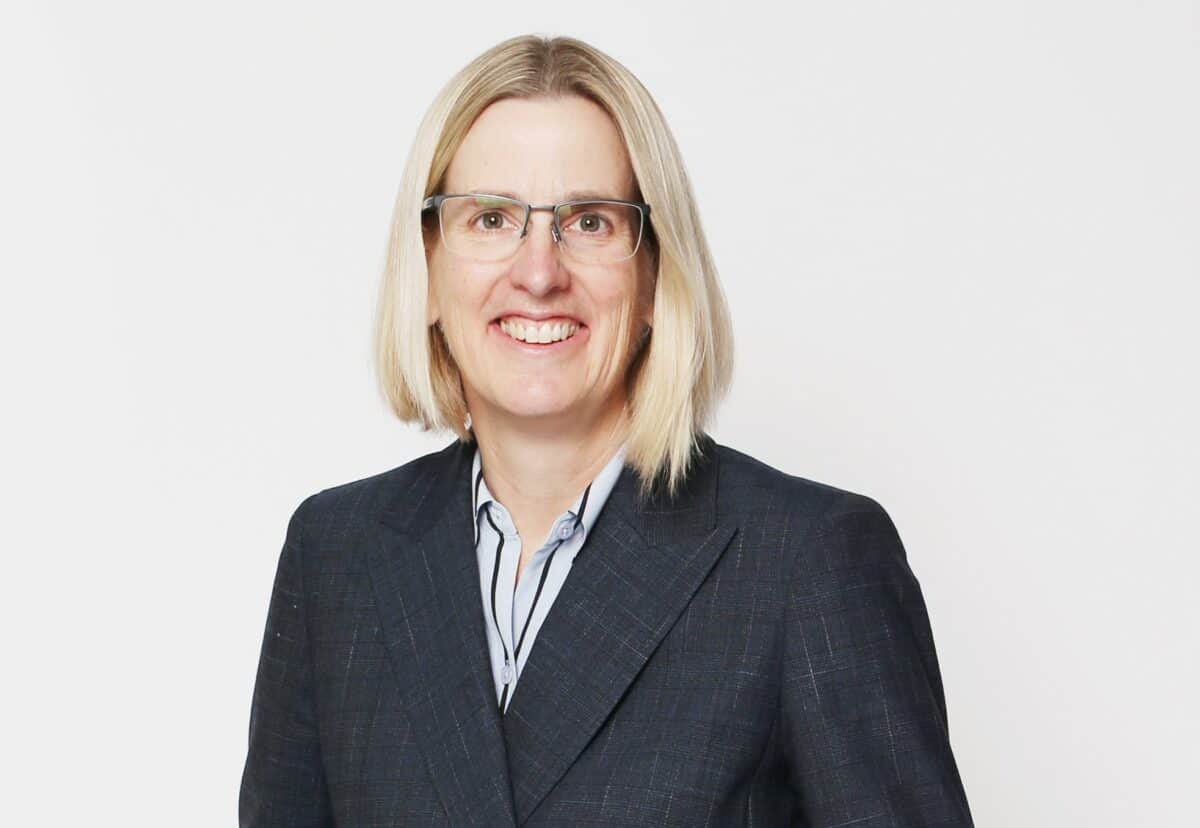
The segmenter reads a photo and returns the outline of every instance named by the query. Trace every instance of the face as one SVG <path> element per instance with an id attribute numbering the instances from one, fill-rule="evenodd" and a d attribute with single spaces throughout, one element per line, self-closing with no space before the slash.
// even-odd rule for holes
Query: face
<path id="1" fill-rule="evenodd" d="M 550 212 L 532 212 L 526 236 L 510 259 L 483 264 L 445 250 L 435 230 L 427 239 L 430 280 L 429 324 L 438 323 L 459 369 L 472 418 L 518 419 L 524 424 L 587 426 L 625 407 L 624 380 L 642 331 L 652 322 L 652 267 L 645 240 L 635 257 L 613 264 L 579 264 L 564 256 L 552 237 Z M 635 178 L 621 137 L 605 110 L 580 96 L 506 100 L 491 104 L 473 124 L 447 170 L 441 192 L 507 194 L 536 205 L 568 201 L 578 191 L 633 201 L 636 194 Z M 570 334 L 559 342 L 539 342 L 542 324 L 554 335 Z M 518 327 L 534 342 L 520 341 Z"/>

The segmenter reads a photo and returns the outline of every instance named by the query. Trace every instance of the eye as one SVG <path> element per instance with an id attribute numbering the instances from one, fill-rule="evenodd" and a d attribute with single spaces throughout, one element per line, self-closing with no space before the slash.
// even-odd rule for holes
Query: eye
<path id="1" fill-rule="evenodd" d="M 560 218 L 563 229 L 577 235 L 598 236 L 612 234 L 618 223 L 609 215 L 602 205 L 580 205 L 572 208 L 563 208 L 566 215 Z"/>
<path id="2" fill-rule="evenodd" d="M 603 232 L 608 224 L 605 218 L 598 213 L 591 212 L 582 214 L 576 223 L 579 230 L 585 233 L 594 233 Z"/>
<path id="3" fill-rule="evenodd" d="M 496 210 L 490 210 L 478 214 L 472 219 L 471 224 L 472 229 L 483 231 L 495 231 L 504 229 L 506 223 L 509 219 L 502 211 Z"/>

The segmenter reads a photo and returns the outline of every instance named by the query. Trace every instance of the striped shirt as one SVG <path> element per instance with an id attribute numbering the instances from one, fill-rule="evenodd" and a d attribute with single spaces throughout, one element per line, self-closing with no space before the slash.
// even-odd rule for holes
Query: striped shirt
<path id="1" fill-rule="evenodd" d="M 626 448 L 624 444 L 577 498 L 573 506 L 556 519 L 546 539 L 533 555 L 513 588 L 523 543 L 508 511 L 492 497 L 483 478 L 480 453 L 476 447 L 472 468 L 475 541 L 487 638 L 494 683 L 499 707 L 502 714 L 506 711 L 537 634 L 564 582 L 575 557 L 581 549 L 623 467 Z"/>

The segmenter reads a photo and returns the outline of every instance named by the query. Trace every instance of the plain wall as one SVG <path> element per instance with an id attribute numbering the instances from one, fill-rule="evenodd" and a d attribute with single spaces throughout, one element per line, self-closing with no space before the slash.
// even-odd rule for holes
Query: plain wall
<path id="1" fill-rule="evenodd" d="M 874 496 L 894 517 L 927 600 L 947 694 L 951 740 L 979 826 L 1192 826 L 1200 740 L 1196 520 L 1198 495 L 1197 278 L 1200 274 L 1200 11 L 1187 2 L 644 3 L 16 3 L 0 14 L 0 67 L 5 125 L 0 138 L 0 333 L 4 363 L 2 628 L 5 755 L 18 767 L 4 800 L 13 824 L 223 825 L 234 821 L 253 683 L 274 570 L 290 513 L 308 493 L 395 467 L 450 441 L 395 422 L 371 376 L 370 327 L 392 203 L 417 122 L 443 82 L 477 53 L 507 36 L 531 32 L 580 36 L 627 64 L 655 95 L 680 142 L 736 324 L 737 379 L 711 431 L 719 440 L 788 472 Z"/>

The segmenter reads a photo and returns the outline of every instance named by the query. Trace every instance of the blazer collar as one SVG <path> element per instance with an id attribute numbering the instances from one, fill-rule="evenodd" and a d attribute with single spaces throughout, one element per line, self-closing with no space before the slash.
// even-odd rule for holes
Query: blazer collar
<path id="1" fill-rule="evenodd" d="M 676 498 L 639 499 L 636 472 L 625 464 L 538 635 L 505 717 L 499 716 L 492 686 L 473 537 L 471 470 L 474 446 L 456 441 L 433 456 L 414 482 L 390 495 L 367 557 L 386 638 L 416 734 L 452 823 L 523 824 L 568 769 L 609 715 L 732 539 L 737 527 L 718 513 L 718 461 L 715 441 L 702 434 L 690 473 Z"/>

